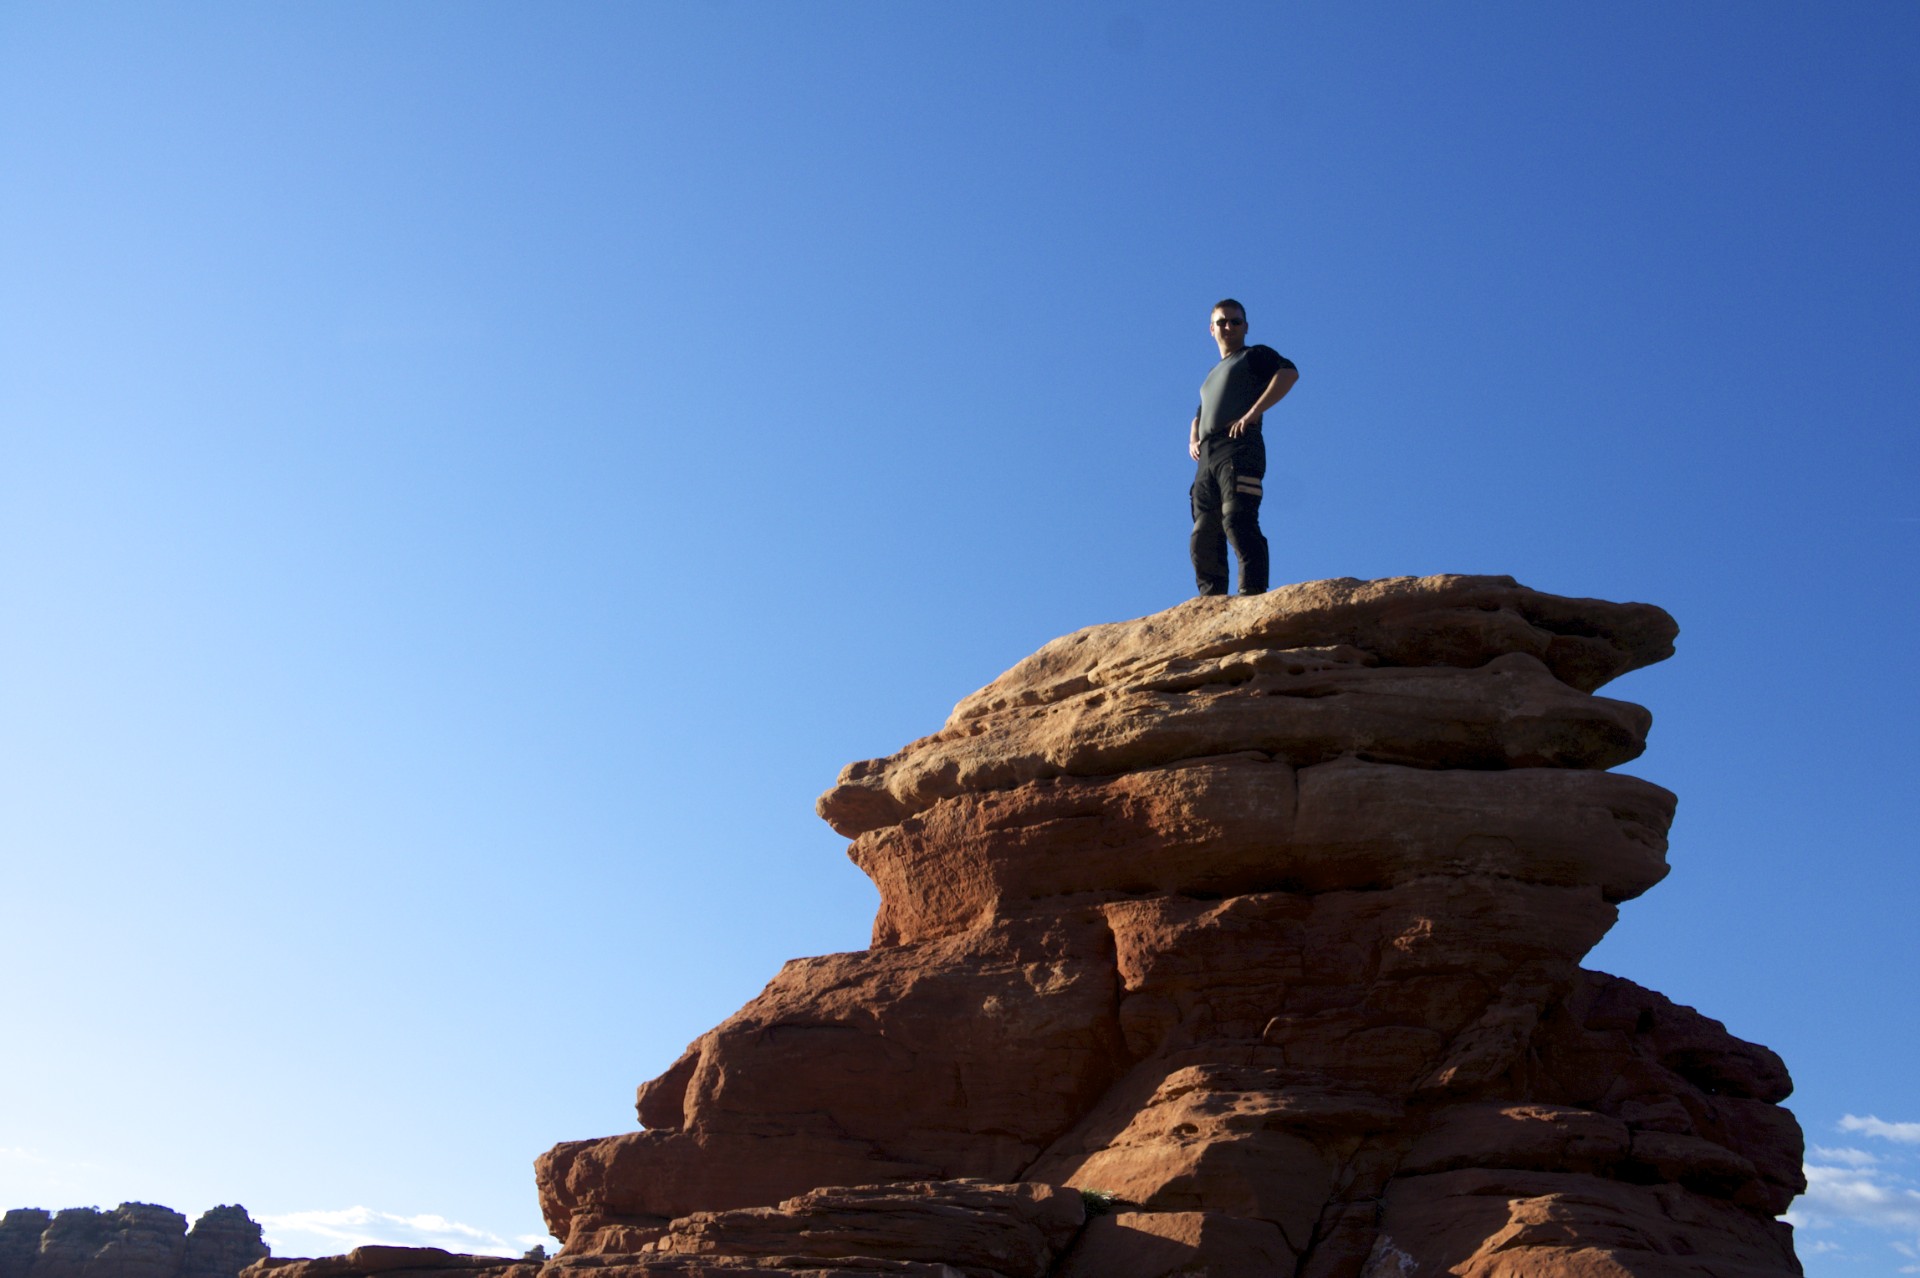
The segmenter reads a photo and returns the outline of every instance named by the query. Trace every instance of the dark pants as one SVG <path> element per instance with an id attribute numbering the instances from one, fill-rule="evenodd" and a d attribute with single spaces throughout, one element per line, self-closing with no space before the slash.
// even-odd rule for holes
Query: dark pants
<path id="1" fill-rule="evenodd" d="M 1262 594 L 1268 587 L 1268 544 L 1257 524 L 1265 465 L 1264 442 L 1257 437 L 1250 440 L 1216 439 L 1203 444 L 1197 474 L 1190 492 L 1193 521 L 1190 549 L 1200 595 L 1227 594 L 1228 578 L 1227 550 L 1229 542 L 1240 563 L 1240 595 Z"/>

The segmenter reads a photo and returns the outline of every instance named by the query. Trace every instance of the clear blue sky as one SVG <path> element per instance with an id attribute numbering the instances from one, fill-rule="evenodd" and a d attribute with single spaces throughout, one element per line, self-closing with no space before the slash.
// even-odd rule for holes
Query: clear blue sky
<path id="1" fill-rule="evenodd" d="M 540 1231 L 529 1162 L 551 1142 L 630 1129 L 632 1088 L 756 992 L 785 957 L 862 947 L 876 897 L 810 807 L 841 766 L 934 729 L 957 699 L 1057 633 L 1162 609 L 1188 595 L 1185 423 L 1212 352 L 1206 308 L 1231 293 L 1304 378 L 1269 424 L 1276 579 L 1503 571 L 1543 590 L 1659 602 L 1681 621 L 1679 656 L 1615 686 L 1656 713 L 1653 748 L 1630 769 L 1680 793 L 1670 880 L 1626 911 L 1591 963 L 1650 985 L 1784 1054 L 1819 1171 L 1800 1242 L 1815 1278 L 1892 1275 L 1920 1262 L 1920 1089 L 1916 1089 L 1916 629 L 1920 8 L 1911 3 L 1245 6 L 809 3 L 6 3 L 0 3 L 0 963 L 0 1206 L 244 1202 L 293 1254 L 364 1236 L 515 1248 Z"/>

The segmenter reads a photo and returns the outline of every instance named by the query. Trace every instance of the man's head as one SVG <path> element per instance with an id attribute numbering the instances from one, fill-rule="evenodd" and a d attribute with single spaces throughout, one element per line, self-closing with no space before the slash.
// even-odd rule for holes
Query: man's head
<path id="1" fill-rule="evenodd" d="M 1225 298 L 1215 304 L 1210 315 L 1210 331 L 1217 343 L 1223 358 L 1244 348 L 1247 329 L 1246 313 L 1243 305 L 1233 298 Z"/>

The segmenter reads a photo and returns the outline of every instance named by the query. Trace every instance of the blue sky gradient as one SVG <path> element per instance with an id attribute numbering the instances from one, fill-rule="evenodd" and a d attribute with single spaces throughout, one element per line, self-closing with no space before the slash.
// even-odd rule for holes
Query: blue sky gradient
<path id="1" fill-rule="evenodd" d="M 954 701 L 1056 634 L 1169 606 L 1188 595 L 1185 424 L 1212 352 L 1205 311 L 1229 293 L 1304 376 L 1268 424 L 1275 579 L 1502 571 L 1542 590 L 1661 603 L 1683 626 L 1677 657 L 1613 686 L 1656 713 L 1652 748 L 1628 769 L 1680 793 L 1668 881 L 1634 904 L 1592 958 L 1782 1052 L 1821 1174 L 1795 1216 L 1815 1278 L 1920 1272 L 1920 1100 L 1914 1080 L 1916 674 L 1898 646 L 1916 631 L 1920 10 L 1910 3 L 1256 6 L 1211 13 L 1174 5 L 227 3 L 189 5 L 0 3 L 0 823 L 10 1052 L 0 1053 L 0 1206 L 239 1202 L 282 1223 L 279 1252 L 330 1251 L 345 1236 L 518 1241 L 540 1233 L 529 1162 L 552 1142 L 630 1129 L 632 1088 L 756 992 L 786 957 L 862 947 L 876 897 L 810 807 L 841 766 L 933 730 Z"/>

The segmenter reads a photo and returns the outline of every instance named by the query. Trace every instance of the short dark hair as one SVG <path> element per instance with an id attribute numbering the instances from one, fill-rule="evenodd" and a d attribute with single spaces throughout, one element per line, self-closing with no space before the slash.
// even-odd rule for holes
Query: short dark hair
<path id="1" fill-rule="evenodd" d="M 1231 308 L 1239 312 L 1242 317 L 1246 317 L 1247 313 L 1245 306 L 1236 299 L 1229 297 L 1215 303 L 1211 310 Z"/>

